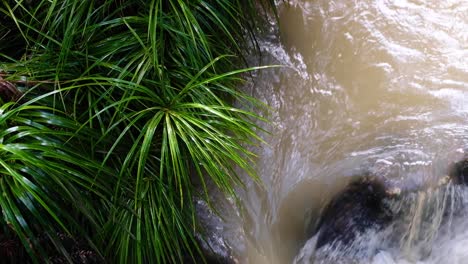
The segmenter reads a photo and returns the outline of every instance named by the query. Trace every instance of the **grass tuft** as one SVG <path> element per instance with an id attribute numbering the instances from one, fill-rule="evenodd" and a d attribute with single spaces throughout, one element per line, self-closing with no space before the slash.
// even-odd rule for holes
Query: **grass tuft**
<path id="1" fill-rule="evenodd" d="M 274 1 L 207 0 L 93 1 L 89 0 L 37 1 L 4 0 L 0 4 L 0 126 L 0 204 L 2 211 L 0 221 L 5 233 L 16 234 L 34 261 L 38 262 L 51 257 L 36 239 L 41 233 L 63 232 L 86 239 L 93 250 L 110 263 L 177 263 L 201 255 L 192 234 L 197 227 L 191 198 L 195 195 L 194 178 L 206 189 L 207 178 L 226 194 L 235 196 L 235 187 L 243 184 L 235 169 L 239 167 L 258 181 L 252 165 L 254 154 L 248 151 L 243 144 L 255 144 L 261 141 L 256 134 L 256 120 L 264 120 L 254 113 L 233 107 L 233 101 L 251 105 L 260 103 L 236 89 L 242 82 L 241 74 L 264 67 L 238 69 L 245 50 L 255 46 L 254 35 L 263 18 L 257 10 L 274 9 Z M 58 252 L 68 260 L 73 261 L 58 237 L 49 235 Z"/>

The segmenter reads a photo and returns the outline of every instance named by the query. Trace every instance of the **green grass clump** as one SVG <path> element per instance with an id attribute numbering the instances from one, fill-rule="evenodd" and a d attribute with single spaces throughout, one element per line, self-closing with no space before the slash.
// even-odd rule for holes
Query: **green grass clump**
<path id="1" fill-rule="evenodd" d="M 255 47 L 253 35 L 261 20 L 257 11 L 274 7 L 274 1 L 206 0 L 151 0 L 107 1 L 3 0 L 0 4 L 0 187 L 1 226 L 4 234 L 15 234 L 36 263 L 48 258 L 50 254 L 35 238 L 40 234 L 47 233 L 57 249 L 68 261 L 73 260 L 54 233 L 61 232 L 87 239 L 90 247 L 109 263 L 176 263 L 200 255 L 192 235 L 196 225 L 192 198 L 195 194 L 194 177 L 202 184 L 207 198 L 206 182 L 208 178 L 226 194 L 233 195 L 235 186 L 242 183 L 234 168 L 239 167 L 255 178 L 252 163 L 253 154 L 245 149 L 244 143 L 253 144 L 257 141 L 255 120 L 262 119 L 253 113 L 233 107 L 234 101 L 251 105 L 258 103 L 235 88 L 243 81 L 238 75 L 251 69 L 237 69 L 241 62 L 243 50 Z M 12 96 L 11 87 L 18 89 Z"/>

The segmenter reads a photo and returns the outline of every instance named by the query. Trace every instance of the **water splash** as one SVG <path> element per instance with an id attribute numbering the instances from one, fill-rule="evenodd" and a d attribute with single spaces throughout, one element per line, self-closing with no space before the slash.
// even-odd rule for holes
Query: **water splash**
<path id="1" fill-rule="evenodd" d="M 287 2 L 277 1 L 281 23 L 281 30 L 273 23 L 271 32 L 259 37 L 259 44 L 263 52 L 262 64 L 281 64 L 287 67 L 257 73 L 254 77 L 254 85 L 250 88 L 251 94 L 271 107 L 269 118 L 273 123 L 261 125 L 272 133 L 263 135 L 268 144 L 255 150 L 259 155 L 256 166 L 264 184 L 260 187 L 252 184 L 240 192 L 245 209 L 243 225 L 250 263 L 291 263 L 309 237 L 304 219 L 317 217 L 321 208 L 349 181 L 350 176 L 366 171 L 383 178 L 389 186 L 396 186 L 413 193 L 395 205 L 395 210 L 405 211 L 400 224 L 388 229 L 374 255 L 368 256 L 367 263 L 463 263 L 463 246 L 468 242 L 468 221 L 459 215 L 465 210 L 458 207 L 467 191 L 453 189 L 416 192 L 420 189 L 429 190 L 444 172 L 450 162 L 457 160 L 463 155 L 459 150 L 468 148 L 467 104 L 468 82 L 468 2 L 460 0 L 441 1 L 433 0 L 384 0 L 344 1 L 322 0 L 292 0 Z"/>
<path id="2" fill-rule="evenodd" d="M 448 263 L 464 263 L 466 254 L 461 250 L 468 241 L 467 225 L 465 218 L 468 212 L 466 205 L 468 201 L 468 188 L 449 184 L 445 186 L 438 186 L 421 191 L 401 195 L 401 199 L 388 200 L 391 209 L 398 217 L 393 224 L 380 231 L 371 230 L 357 237 L 352 243 L 347 245 L 339 244 L 332 244 L 316 250 L 317 234 L 308 241 L 299 252 L 294 261 L 295 264 L 325 264 L 329 263 L 344 264 L 352 263 L 371 264 L 399 264 L 414 263 L 425 264 Z"/>

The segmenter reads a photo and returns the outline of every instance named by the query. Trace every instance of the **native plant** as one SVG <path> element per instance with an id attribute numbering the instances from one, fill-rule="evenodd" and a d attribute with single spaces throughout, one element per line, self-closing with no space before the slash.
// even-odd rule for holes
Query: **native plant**
<path id="1" fill-rule="evenodd" d="M 242 183 L 234 168 L 239 167 L 255 178 L 251 160 L 254 154 L 246 150 L 245 144 L 255 144 L 258 140 L 255 123 L 260 117 L 248 111 L 233 107 L 233 102 L 252 105 L 259 102 L 236 89 L 242 82 L 239 74 L 256 68 L 238 70 L 243 50 L 255 48 L 253 35 L 259 21 L 258 10 L 275 7 L 273 1 L 190 0 L 114 1 L 71 0 L 61 1 L 39 0 L 35 1 L 3 0 L 0 5 L 0 93 L 3 103 L 0 107 L 0 189 L 4 193 L 0 200 L 2 227 L 16 234 L 35 262 L 48 255 L 34 239 L 40 231 L 50 234 L 58 231 L 83 236 L 100 257 L 112 263 L 153 263 L 176 262 L 200 255 L 193 236 L 196 225 L 192 197 L 196 195 L 193 180 L 195 176 L 208 198 L 205 182 L 209 179 L 226 194 L 233 195 L 236 186 Z M 58 239 L 50 235 L 59 252 L 71 261 Z M 6 92 L 6 87 L 18 89 L 14 96 Z"/>

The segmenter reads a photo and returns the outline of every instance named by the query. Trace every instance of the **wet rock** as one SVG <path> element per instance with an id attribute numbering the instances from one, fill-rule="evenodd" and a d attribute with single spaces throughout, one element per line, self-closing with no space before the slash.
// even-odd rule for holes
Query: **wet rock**
<path id="1" fill-rule="evenodd" d="M 221 217 L 213 212 L 213 211 L 204 200 L 196 200 L 196 207 L 197 215 L 201 228 L 200 232 L 195 235 L 200 247 L 207 262 L 207 263 L 232 264 L 239 263 L 238 257 L 234 256 L 233 250 L 226 237 L 225 222 Z"/>
<path id="2" fill-rule="evenodd" d="M 330 201 L 323 211 L 313 235 L 304 246 L 295 259 L 295 263 L 362 263 L 363 259 L 367 261 L 378 254 L 384 248 L 412 248 L 418 246 L 413 251 L 422 256 L 426 256 L 430 254 L 431 243 L 441 228 L 449 227 L 453 218 L 459 214 L 466 205 L 463 194 L 468 184 L 468 158 L 450 165 L 448 172 L 437 180 L 422 184 L 417 187 L 408 188 L 404 186 L 388 186 L 382 178 L 364 176 L 350 183 Z"/>
<path id="3" fill-rule="evenodd" d="M 323 212 L 317 227 L 316 232 L 318 236 L 316 247 L 317 249 L 325 245 L 338 243 L 347 244 L 351 243 L 357 235 L 365 232 L 371 229 L 379 230 L 388 225 L 396 216 L 396 212 L 389 207 L 388 201 L 413 193 L 434 191 L 443 188 L 451 183 L 454 185 L 468 185 L 468 159 L 464 159 L 451 165 L 448 174 L 441 177 L 434 183 L 422 185 L 418 188 L 409 188 L 392 186 L 390 189 L 383 181 L 376 177 L 364 177 L 352 182 L 330 202 Z"/>
<path id="4" fill-rule="evenodd" d="M 199 232 L 194 235 L 201 249 L 203 256 L 207 263 L 220 264 L 229 264 L 244 263 L 240 256 L 237 256 L 237 253 L 242 250 L 234 247 L 243 244 L 243 235 L 241 229 L 235 227 L 231 221 L 237 217 L 230 215 L 235 210 L 233 205 L 229 204 L 225 197 L 217 197 L 216 210 L 221 210 L 215 213 L 205 200 L 201 199 L 195 199 L 195 205 L 198 221 L 200 227 Z M 231 207 L 231 212 L 227 211 L 227 207 Z M 223 213 L 223 218 L 219 215 Z M 199 263 L 203 263 L 201 259 Z"/>
<path id="5" fill-rule="evenodd" d="M 451 165 L 449 170 L 448 177 L 449 175 L 451 181 L 455 184 L 466 185 L 468 185 L 468 159 L 464 159 Z"/>
<path id="6" fill-rule="evenodd" d="M 354 241 L 357 236 L 371 229 L 379 230 L 389 224 L 393 218 L 393 214 L 385 200 L 396 194 L 387 192 L 386 188 L 377 178 L 365 177 L 351 183 L 329 203 L 323 212 L 317 227 L 316 232 L 318 236 L 316 244 L 316 248 L 318 249 L 326 245 L 349 244 Z"/>

